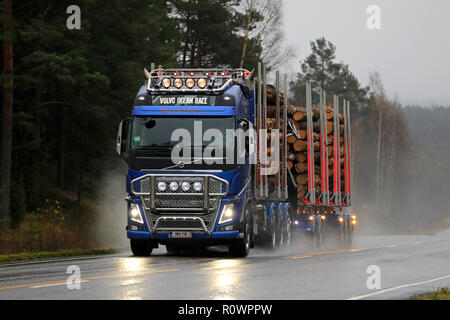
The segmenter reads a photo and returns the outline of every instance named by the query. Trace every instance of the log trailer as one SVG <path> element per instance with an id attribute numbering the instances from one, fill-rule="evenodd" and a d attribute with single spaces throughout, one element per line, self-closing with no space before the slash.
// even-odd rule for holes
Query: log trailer
<path id="1" fill-rule="evenodd" d="M 292 131 L 288 134 L 294 139 L 289 141 L 303 142 L 299 130 L 304 129 L 306 153 L 299 157 L 295 143 L 292 151 L 289 155 L 289 159 L 297 159 L 297 164 L 290 172 L 292 184 L 297 190 L 297 213 L 294 223 L 297 230 L 306 231 L 312 235 L 315 245 L 319 246 L 323 243 L 324 234 L 334 233 L 344 245 L 351 246 L 354 228 L 357 222 L 356 215 L 348 213 L 346 209 L 351 206 L 351 139 L 350 102 L 343 99 L 342 107 L 343 113 L 339 112 L 341 104 L 339 96 L 333 95 L 333 106 L 327 106 L 327 93 L 320 88 L 319 95 L 319 106 L 313 108 L 311 86 L 307 81 L 306 86 L 306 108 L 299 109 L 291 106 L 293 116 L 287 120 Z M 297 172 L 297 178 L 292 177 Z"/>
<path id="2" fill-rule="evenodd" d="M 340 192 L 340 184 L 329 200 L 325 189 L 316 197 L 314 169 L 313 114 L 311 97 L 307 106 L 308 156 L 308 194 L 302 200 L 297 200 L 296 183 L 288 163 L 288 135 L 296 134 L 296 127 L 288 116 L 287 93 L 287 75 L 284 76 L 284 95 L 280 90 L 280 73 L 276 72 L 276 86 L 267 86 L 266 65 L 259 63 L 256 72 L 242 69 L 165 69 L 152 67 L 150 72 L 145 70 L 146 81 L 136 96 L 130 117 L 120 123 L 115 151 L 129 164 L 126 179 L 127 224 L 126 229 L 133 255 L 147 256 L 160 245 L 165 245 L 168 253 L 177 253 L 187 246 L 204 246 L 227 245 L 233 256 L 245 257 L 256 242 L 272 248 L 291 242 L 295 230 L 312 231 L 319 244 L 324 228 L 324 215 L 331 223 L 331 207 L 335 212 L 350 204 L 350 158 L 345 165 L 345 192 Z M 350 148 L 348 105 L 344 106 L 346 147 Z M 338 221 L 349 219 L 345 214 L 334 214 Z M 333 171 L 339 175 L 340 168 Z M 326 140 L 323 147 L 327 149 Z"/>

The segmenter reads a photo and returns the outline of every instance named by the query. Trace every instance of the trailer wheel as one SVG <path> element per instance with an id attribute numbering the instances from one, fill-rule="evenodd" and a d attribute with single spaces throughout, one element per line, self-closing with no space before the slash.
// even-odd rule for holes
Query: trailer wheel
<path id="1" fill-rule="evenodd" d="M 236 240 L 232 242 L 229 246 L 230 253 L 235 257 L 246 257 L 248 254 L 250 250 L 251 238 L 251 234 L 250 213 L 247 206 L 245 212 L 245 214 L 246 220 L 244 228 L 244 237 L 241 239 Z"/>
<path id="2" fill-rule="evenodd" d="M 315 219 L 314 222 L 314 243 L 317 248 L 320 248 L 322 244 L 323 240 L 323 235 L 322 224 Z"/>
<path id="3" fill-rule="evenodd" d="M 153 248 L 153 244 L 152 244 L 151 240 L 143 239 L 130 239 L 130 245 L 133 255 L 138 256 L 150 256 L 152 252 Z"/>
<path id="4" fill-rule="evenodd" d="M 275 210 L 273 210 L 272 215 L 272 217 L 270 225 L 270 240 L 269 245 L 271 249 L 274 249 L 276 247 L 277 243 L 277 229 L 276 214 Z"/>
<path id="5" fill-rule="evenodd" d="M 276 232 L 277 236 L 277 241 L 276 245 L 279 246 L 283 246 L 285 240 L 284 235 L 285 237 L 285 228 L 286 224 L 284 218 L 282 217 L 280 217 L 280 219 L 278 223 L 277 224 Z"/>
<path id="6" fill-rule="evenodd" d="M 346 241 L 346 245 L 349 247 L 353 246 L 352 245 L 353 239 L 353 228 L 351 224 L 350 220 L 348 220 L 347 225 L 347 230 L 346 235 L 347 233 Z"/>
<path id="7" fill-rule="evenodd" d="M 345 245 L 347 240 L 347 233 L 346 220 L 345 220 L 341 223 L 340 230 L 339 239 L 341 243 L 341 244 Z"/>

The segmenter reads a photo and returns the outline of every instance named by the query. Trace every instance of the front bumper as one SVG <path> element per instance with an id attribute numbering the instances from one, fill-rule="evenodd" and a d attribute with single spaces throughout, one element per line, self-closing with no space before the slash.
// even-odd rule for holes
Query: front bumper
<path id="1" fill-rule="evenodd" d="M 153 235 L 151 232 L 145 231 L 135 231 L 127 230 L 127 237 L 130 239 L 142 239 L 165 240 L 175 240 L 179 241 L 200 240 L 212 240 L 237 239 L 240 237 L 240 233 L 238 230 L 232 231 L 219 231 L 221 232 L 213 231 L 209 235 L 205 233 L 199 232 L 192 232 L 192 239 L 175 239 L 169 238 L 169 232 L 159 232 Z"/>

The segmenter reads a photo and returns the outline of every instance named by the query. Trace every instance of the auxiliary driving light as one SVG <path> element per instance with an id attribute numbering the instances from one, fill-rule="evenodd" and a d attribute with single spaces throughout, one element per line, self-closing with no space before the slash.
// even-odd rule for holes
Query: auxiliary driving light
<path id="1" fill-rule="evenodd" d="M 179 184 L 176 182 L 174 181 L 170 183 L 169 186 L 170 190 L 174 192 L 178 190 Z"/>
<path id="2" fill-rule="evenodd" d="M 174 79 L 173 83 L 176 88 L 179 89 L 183 86 L 183 80 L 181 78 L 178 78 Z"/>
<path id="3" fill-rule="evenodd" d="M 166 89 L 167 89 L 171 86 L 172 82 L 171 84 L 171 79 L 167 78 L 164 78 L 161 83 L 162 86 Z"/>
<path id="4" fill-rule="evenodd" d="M 197 192 L 203 191 L 202 190 L 203 186 L 202 183 L 198 182 L 195 182 L 193 185 L 194 190 Z"/>
<path id="5" fill-rule="evenodd" d="M 166 191 L 167 187 L 167 186 L 166 182 L 159 182 L 157 185 L 157 187 L 158 191 L 162 192 Z"/>
<path id="6" fill-rule="evenodd" d="M 188 182 L 183 182 L 181 185 L 181 189 L 185 192 L 189 191 L 191 187 L 190 183 Z"/>
<path id="7" fill-rule="evenodd" d="M 197 82 L 198 87 L 202 89 L 206 87 L 207 83 L 207 80 L 204 78 L 200 78 Z"/>
<path id="8" fill-rule="evenodd" d="M 186 83 L 185 83 L 188 88 L 190 89 L 194 87 L 195 85 L 195 80 L 191 78 L 187 78 L 189 79 L 186 79 Z"/>

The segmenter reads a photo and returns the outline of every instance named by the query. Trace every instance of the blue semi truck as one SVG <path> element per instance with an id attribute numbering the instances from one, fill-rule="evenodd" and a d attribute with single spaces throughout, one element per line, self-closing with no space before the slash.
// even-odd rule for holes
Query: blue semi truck
<path id="1" fill-rule="evenodd" d="M 145 70 L 146 81 L 136 96 L 131 116 L 120 123 L 118 133 L 116 151 L 127 163 L 129 168 L 126 177 L 127 226 L 126 230 L 133 255 L 147 256 L 160 245 L 165 245 L 169 253 L 177 253 L 187 246 L 204 246 L 227 245 L 233 256 L 245 257 L 256 242 L 272 248 L 290 243 L 296 230 L 311 231 L 315 238 L 320 239 L 325 212 L 324 207 L 332 209 L 333 203 L 316 203 L 314 184 L 304 203 L 297 200 L 296 185 L 289 168 L 287 159 L 288 149 L 287 137 L 293 127 L 288 115 L 287 96 L 287 76 L 283 77 L 285 94 L 281 93 L 280 73 L 276 72 L 275 86 L 267 86 L 266 66 L 260 63 L 255 71 L 240 69 L 167 69 L 152 67 L 150 71 Z M 340 201 L 334 207 L 336 212 L 343 206 Z M 308 116 L 312 114 L 312 106 L 308 104 Z M 336 214 L 337 220 L 346 216 L 342 214 Z M 308 128 L 312 130 L 312 123 L 308 123 Z M 315 179 L 313 169 L 310 178 Z"/>

